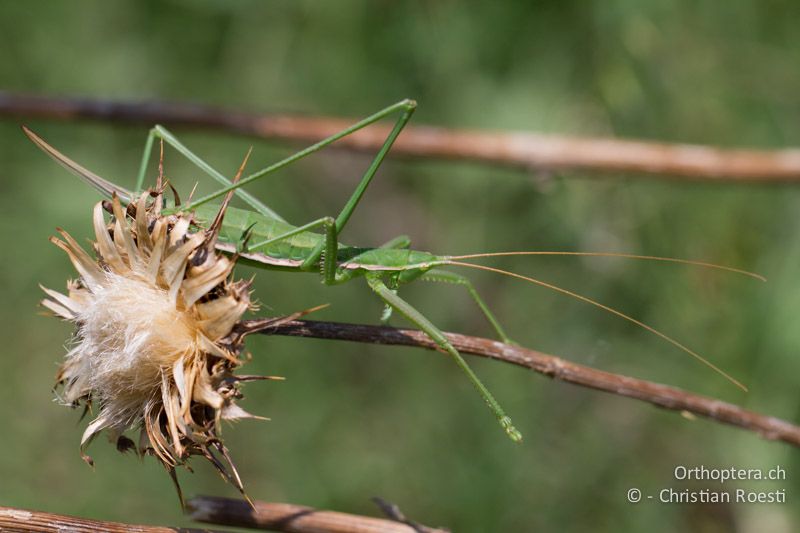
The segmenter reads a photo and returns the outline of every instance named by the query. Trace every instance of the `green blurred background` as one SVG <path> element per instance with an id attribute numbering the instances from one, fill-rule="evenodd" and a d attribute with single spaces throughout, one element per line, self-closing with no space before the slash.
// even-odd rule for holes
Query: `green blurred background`
<path id="1" fill-rule="evenodd" d="M 314 1 L 262 2 L 246 0 L 17 2 L 0 0 L 0 89 L 35 93 L 123 99 L 176 99 L 254 111 L 297 112 L 360 118 L 407 96 L 419 100 L 415 124 L 624 137 L 766 148 L 800 144 L 800 35 L 796 2 L 464 2 Z M 375 515 L 373 494 L 395 502 L 414 520 L 459 531 L 797 531 L 800 458 L 796 450 L 749 433 L 549 380 L 506 364 L 472 361 L 526 437 L 521 447 L 508 441 L 452 361 L 420 350 L 282 338 L 254 338 L 248 372 L 284 375 L 286 383 L 248 384 L 244 407 L 273 421 L 240 423 L 224 431 L 252 497 Z M 585 293 L 674 335 L 750 385 L 747 395 L 651 334 L 579 302 L 483 272 L 469 273 L 512 336 L 524 345 L 599 368 L 664 382 L 798 422 L 800 275 L 800 186 L 711 184 L 585 173 L 548 175 L 461 163 L 394 159 L 385 164 L 345 232 L 348 243 L 374 246 L 401 232 L 411 235 L 417 248 L 451 254 L 524 249 L 603 250 L 697 258 L 756 270 L 770 278 L 767 284 L 714 271 L 629 261 L 526 258 L 492 262 Z M 25 139 L 14 120 L 0 121 L 0 274 L 4 295 L 0 316 L 4 345 L 0 363 L 0 504 L 128 522 L 186 524 L 166 474 L 154 460 L 121 456 L 101 438 L 90 449 L 97 466 L 94 472 L 79 459 L 80 415 L 53 402 L 52 381 L 72 328 L 37 314 L 38 282 L 59 290 L 74 272 L 64 254 L 46 241 L 59 225 L 82 239 L 90 236 L 90 209 L 99 196 L 52 163 Z M 299 223 L 339 211 L 369 159 L 365 155 L 329 149 L 250 189 L 289 219 Z M 631 486 L 656 495 L 661 488 L 720 487 L 713 483 L 686 484 L 672 479 L 674 466 L 785 467 L 789 480 L 778 484 L 751 482 L 737 485 L 749 489 L 787 488 L 788 503 L 768 505 L 630 505 L 624 497 Z M 67 154 L 111 180 L 132 185 L 147 128 L 31 120 L 30 125 Z M 266 313 L 285 313 L 328 302 L 319 319 L 377 323 L 382 307 L 362 282 L 324 288 L 316 277 L 257 271 L 255 289 Z M 404 295 L 443 328 L 476 335 L 492 334 L 477 310 L 459 288 L 419 283 L 404 290 Z M 253 170 L 298 148 L 214 133 L 179 130 L 179 137 L 218 168 L 232 173 L 249 145 L 254 143 Z M 209 467 L 195 459 L 196 474 L 180 473 L 186 494 L 235 495 Z M 200 179 L 203 191 L 213 186 L 173 152 L 167 152 L 167 172 L 184 192 Z"/>

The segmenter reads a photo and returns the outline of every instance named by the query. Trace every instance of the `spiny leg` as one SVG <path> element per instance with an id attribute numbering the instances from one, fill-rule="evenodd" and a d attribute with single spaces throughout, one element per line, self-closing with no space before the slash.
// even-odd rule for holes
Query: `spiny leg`
<path id="1" fill-rule="evenodd" d="M 185 208 L 190 209 L 222 196 L 231 190 L 235 190 L 282 168 L 306 156 L 319 150 L 348 135 L 399 111 L 403 112 L 376 156 L 355 192 L 336 220 L 338 231 L 345 224 L 366 187 L 380 165 L 389 149 L 400 132 L 408 121 L 416 106 L 416 102 L 409 100 L 403 100 L 384 109 L 343 130 L 284 159 L 246 177 L 236 184 L 231 184 L 217 191 L 196 200 Z"/>
<path id="2" fill-rule="evenodd" d="M 277 236 L 263 241 L 249 247 L 249 249 L 255 249 L 277 243 L 277 242 L 314 229 L 322 227 L 325 233 L 325 245 L 326 249 L 338 250 L 335 221 L 332 217 L 329 216 L 318 219 Z M 325 283 L 330 285 L 335 282 L 337 255 L 326 253 L 323 260 L 322 273 Z"/>
<path id="3" fill-rule="evenodd" d="M 141 192 L 145 177 L 155 138 L 160 138 L 215 180 L 226 187 L 232 185 L 231 181 L 190 150 L 170 132 L 158 124 L 149 131 L 137 178 L 135 192 Z M 285 220 L 250 193 L 242 189 L 237 189 L 236 194 L 259 213 L 285 222 Z"/>
<path id="4" fill-rule="evenodd" d="M 301 270 L 310 270 L 316 267 L 323 253 L 325 257 L 323 272 L 323 280 L 327 285 L 335 282 L 335 263 L 338 253 L 338 235 L 346 224 L 395 140 L 410 118 L 416 107 L 416 102 L 409 100 L 403 100 L 378 112 L 350 127 L 266 168 L 256 172 L 240 180 L 236 183 L 232 183 L 191 152 L 164 128 L 157 125 L 150 134 L 160 136 L 218 181 L 228 183 L 226 187 L 182 207 L 188 210 L 208 202 L 233 190 L 238 190 L 245 185 L 282 168 L 348 135 L 398 111 L 402 111 L 401 115 L 376 156 L 363 176 L 360 182 L 332 226 L 326 226 L 326 238 L 314 249 L 301 266 Z M 259 203 L 261 208 L 270 211 L 269 215 L 284 220 Z M 152 147 L 152 142 L 149 138 L 145 146 Z M 143 158 L 142 175 L 147 160 Z M 260 208 L 250 203 L 254 208 Z"/>
<path id="5" fill-rule="evenodd" d="M 510 339 L 493 314 L 483 300 L 479 295 L 470 280 L 464 276 L 444 270 L 438 269 L 433 269 L 420 276 L 418 279 L 425 281 L 441 282 L 461 285 L 465 287 L 470 295 L 494 329 L 501 340 L 505 343 L 514 344 L 514 342 Z"/>
<path id="6" fill-rule="evenodd" d="M 456 363 L 467 376 L 484 400 L 510 438 L 516 442 L 522 441 L 522 436 L 513 425 L 511 420 L 505 413 L 502 408 L 459 353 L 446 338 L 442 331 L 435 326 L 423 315 L 389 288 L 382 280 L 379 274 L 369 273 L 365 277 L 371 289 L 386 302 L 427 334 L 436 344 L 452 356 Z"/>
<path id="7" fill-rule="evenodd" d="M 337 235 L 341 232 L 355 209 L 397 137 L 405 126 L 416 108 L 416 102 L 407 100 L 393 106 L 403 110 L 403 112 L 397 121 L 359 183 L 336 219 L 335 230 Z M 336 247 L 331 249 L 327 241 L 318 245 L 304 263 L 304 267 L 308 264 L 312 264 L 318 261 L 321 254 L 337 256 L 338 250 L 338 240 L 334 243 Z"/>

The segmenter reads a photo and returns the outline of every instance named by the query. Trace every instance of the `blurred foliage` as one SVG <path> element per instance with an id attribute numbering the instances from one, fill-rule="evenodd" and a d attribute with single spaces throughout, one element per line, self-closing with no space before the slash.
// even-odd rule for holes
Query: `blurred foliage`
<path id="1" fill-rule="evenodd" d="M 406 96 L 420 101 L 415 124 L 646 138 L 766 148 L 800 144 L 800 34 L 796 30 L 800 6 L 789 1 L 669 2 L 458 2 L 182 0 L 45 2 L 0 0 L 0 88 L 24 92 L 124 99 L 179 99 L 255 111 L 290 111 L 360 118 Z M 269 423 L 241 423 L 224 432 L 252 497 L 375 514 L 368 497 L 378 495 L 397 503 L 413 519 L 462 531 L 796 531 L 800 527 L 798 451 L 742 431 L 662 411 L 640 403 L 564 385 L 495 362 L 472 363 L 527 437 L 522 447 L 509 443 L 452 361 L 422 351 L 287 338 L 257 338 L 248 343 L 254 356 L 248 371 L 284 375 L 287 382 L 247 385 L 244 408 L 273 418 Z M 611 250 L 697 258 L 756 270 L 770 278 L 767 284 L 713 271 L 628 261 L 527 258 L 492 263 L 566 286 L 624 310 L 677 337 L 751 385 L 746 395 L 655 336 L 578 302 L 482 272 L 470 275 L 513 337 L 524 345 L 605 369 L 684 387 L 799 422 L 800 327 L 798 187 L 695 183 L 582 173 L 556 176 L 455 163 L 403 159 L 387 162 L 345 231 L 347 243 L 374 246 L 401 232 L 413 236 L 416 247 L 446 254 L 523 249 Z M 121 456 L 102 440 L 91 447 L 97 471 L 85 467 L 78 454 L 79 414 L 55 404 L 50 389 L 71 328 L 37 315 L 38 283 L 61 289 L 72 270 L 65 256 L 46 241 L 58 225 L 83 238 L 90 235 L 89 209 L 99 198 L 30 145 L 14 122 L 0 123 L 2 326 L 5 343 L 0 363 L 0 406 L 4 451 L 0 458 L 0 504 L 123 521 L 185 525 L 168 478 L 153 461 Z M 365 156 L 329 149 L 252 188 L 255 194 L 297 223 L 338 212 L 368 161 Z M 787 488 L 789 503 L 781 505 L 629 505 L 624 496 L 630 486 L 649 492 L 690 486 L 671 478 L 675 465 L 786 467 L 790 479 L 780 484 L 748 482 L 747 489 Z M 147 129 L 101 124 L 30 122 L 32 127 L 71 157 L 112 180 L 131 185 Z M 284 313 L 330 301 L 319 319 L 376 322 L 382 307 L 361 282 L 325 289 L 316 277 L 256 271 L 256 292 L 265 313 Z M 403 294 L 443 328 L 482 336 L 491 331 L 459 288 L 416 284 Z M 180 131 L 181 139 L 219 168 L 233 173 L 251 140 L 204 132 Z M 233 494 L 209 468 L 196 460 L 196 474 L 180 473 L 186 493 Z M 213 186 L 173 152 L 167 152 L 167 173 L 184 192 L 198 179 L 207 191 Z M 250 169 L 265 165 L 297 148 L 256 141 Z"/>

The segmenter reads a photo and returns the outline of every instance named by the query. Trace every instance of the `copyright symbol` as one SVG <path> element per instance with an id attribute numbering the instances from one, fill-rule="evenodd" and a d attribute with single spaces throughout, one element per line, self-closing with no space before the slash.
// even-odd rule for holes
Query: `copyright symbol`
<path id="1" fill-rule="evenodd" d="M 627 491 L 627 498 L 630 503 L 638 503 L 641 499 L 642 494 L 640 490 L 636 488 L 632 488 Z"/>

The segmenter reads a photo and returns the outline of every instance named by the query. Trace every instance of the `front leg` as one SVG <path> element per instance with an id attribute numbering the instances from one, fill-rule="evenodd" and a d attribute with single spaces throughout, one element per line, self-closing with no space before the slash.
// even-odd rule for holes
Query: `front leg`
<path id="1" fill-rule="evenodd" d="M 322 260 L 322 267 L 321 271 L 323 283 L 327 285 L 333 285 L 336 281 L 336 270 L 338 254 L 338 233 L 335 219 L 331 216 L 320 219 L 321 224 L 324 229 L 325 240 L 317 246 L 300 266 L 300 270 L 309 271 L 318 267 L 321 258 Z"/>

